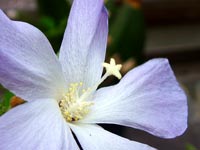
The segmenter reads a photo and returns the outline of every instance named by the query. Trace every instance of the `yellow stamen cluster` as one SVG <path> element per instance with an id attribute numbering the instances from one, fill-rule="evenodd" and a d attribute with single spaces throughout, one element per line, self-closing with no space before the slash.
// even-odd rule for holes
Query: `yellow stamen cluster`
<path id="1" fill-rule="evenodd" d="M 75 121 L 77 121 L 83 118 L 89 111 L 89 107 L 94 104 L 93 103 L 93 102 L 84 100 L 80 97 L 79 96 L 79 92 L 81 85 L 82 87 L 82 82 L 78 83 L 69 84 L 71 85 L 70 86 L 68 91 L 63 97 L 60 101 L 59 105 L 61 110 L 62 114 L 66 120 L 66 121 L 70 122 Z M 86 91 L 87 90 L 83 90 L 83 96 Z"/>

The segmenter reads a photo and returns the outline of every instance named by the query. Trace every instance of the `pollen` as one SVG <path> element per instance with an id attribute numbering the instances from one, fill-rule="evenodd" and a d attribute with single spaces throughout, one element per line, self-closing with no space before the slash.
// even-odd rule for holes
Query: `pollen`
<path id="1" fill-rule="evenodd" d="M 87 90 L 83 89 L 82 88 L 83 83 L 81 82 L 79 83 L 74 83 L 70 84 L 70 85 L 67 92 L 60 101 L 59 105 L 60 107 L 61 112 L 63 116 L 67 122 L 72 122 L 77 121 L 81 119 L 86 115 L 88 114 L 90 110 L 90 106 L 94 105 L 93 104 L 93 102 L 85 100 L 84 98 L 85 93 L 89 92 L 88 91 L 88 88 Z M 81 91 L 83 92 L 80 92 Z"/>

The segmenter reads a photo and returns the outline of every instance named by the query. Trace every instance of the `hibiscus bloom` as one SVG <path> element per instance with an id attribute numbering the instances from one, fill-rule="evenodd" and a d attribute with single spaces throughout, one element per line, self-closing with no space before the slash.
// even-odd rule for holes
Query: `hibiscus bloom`
<path id="1" fill-rule="evenodd" d="M 160 137 L 167 138 L 172 138 L 181 135 L 185 130 L 187 126 L 187 108 L 186 97 L 176 80 L 167 59 L 154 59 L 132 70 L 125 75 L 117 85 L 96 89 L 108 76 L 113 75 L 120 79 L 121 75 L 119 71 L 122 66 L 115 63 L 114 59 L 111 59 L 110 63 L 104 63 L 107 38 L 108 32 L 107 13 L 102 0 L 74 0 L 66 29 L 60 50 L 59 58 L 58 59 L 47 39 L 40 31 L 31 25 L 23 22 L 16 21 L 12 21 L 0 10 L 0 83 L 6 88 L 13 92 L 13 93 L 28 102 L 12 109 L 0 117 L 0 150 L 75 150 L 79 149 L 71 131 L 73 131 L 84 150 L 149 150 L 154 148 L 144 144 L 132 141 L 111 133 L 105 130 L 97 124 L 118 124 L 143 130 Z M 103 66 L 107 72 L 102 76 Z"/>

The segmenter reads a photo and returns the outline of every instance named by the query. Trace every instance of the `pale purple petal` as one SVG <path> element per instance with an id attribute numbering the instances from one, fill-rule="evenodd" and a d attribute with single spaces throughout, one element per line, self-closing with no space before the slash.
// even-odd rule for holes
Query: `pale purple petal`
<path id="1" fill-rule="evenodd" d="M 62 72 L 61 66 L 51 46 L 46 38 L 39 30 L 32 26 L 24 22 L 12 21 L 0 10 L 0 83 L 11 91 L 18 96 L 26 100 L 31 100 L 45 98 L 56 98 L 63 90 L 65 81 Z"/>
<path id="2" fill-rule="evenodd" d="M 24 104 L 12 109 L 1 117 L 0 118 L 0 138 L 1 136 L 0 145 L 0 149 L 3 150 L 63 150 L 77 150 L 79 149 L 73 137 L 69 128 L 66 124 L 61 114 L 56 100 L 50 99 L 44 99 L 41 101 L 35 101 Z"/>
<path id="3" fill-rule="evenodd" d="M 155 149 L 147 145 L 133 141 L 131 141 L 127 139 L 111 133 L 96 125 L 90 125 L 78 124 L 76 125 L 72 125 L 70 126 L 77 137 L 81 145 L 84 150 L 155 150 Z"/>
<path id="4" fill-rule="evenodd" d="M 139 66 L 128 73 L 120 82 L 120 83 L 114 86 L 105 88 L 98 91 L 94 98 L 95 104 L 88 116 L 82 122 L 105 123 L 110 123 L 123 125 L 128 126 L 139 129 L 144 130 L 154 135 L 166 138 L 172 138 L 182 134 L 187 127 L 187 101 L 186 96 L 184 92 L 180 87 L 175 78 L 167 59 L 155 59 L 149 61 L 143 65 Z"/>
<path id="5" fill-rule="evenodd" d="M 72 82 L 84 82 L 83 86 L 88 87 L 94 86 L 94 85 L 100 78 L 102 74 L 102 62 L 104 62 L 107 39 L 108 33 L 108 15 L 103 5 L 103 0 L 74 0 L 68 21 L 68 24 L 65 32 L 64 37 L 61 48 L 59 58 L 61 62 L 66 79 L 69 83 Z"/>

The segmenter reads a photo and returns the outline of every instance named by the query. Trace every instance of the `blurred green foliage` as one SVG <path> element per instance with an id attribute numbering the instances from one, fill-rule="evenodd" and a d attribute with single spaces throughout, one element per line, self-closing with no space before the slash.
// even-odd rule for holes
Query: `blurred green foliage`
<path id="1" fill-rule="evenodd" d="M 1 91 L 0 100 L 0 115 L 4 114 L 6 112 L 10 109 L 10 100 L 13 95 L 12 93 L 7 90 L 5 90 L 0 84 L 0 93 Z"/>
<path id="2" fill-rule="evenodd" d="M 197 148 L 196 148 L 191 144 L 187 143 L 189 144 L 186 144 L 186 150 L 197 150 Z"/>
<path id="3" fill-rule="evenodd" d="M 38 9 L 39 16 L 39 20 L 35 25 L 43 31 L 50 41 L 56 52 L 58 52 L 60 47 L 60 44 L 62 40 L 63 34 L 65 30 L 66 24 L 70 9 L 70 3 L 65 0 L 50 1 L 48 0 L 37 0 L 39 11 Z"/>
<path id="4" fill-rule="evenodd" d="M 108 7 L 110 11 L 110 33 L 109 31 L 110 39 L 110 43 L 108 46 L 108 53 L 111 55 L 115 53 L 119 53 L 122 60 L 126 60 L 131 57 L 134 57 L 138 63 L 139 63 L 143 62 L 142 53 L 144 44 L 145 34 L 145 27 L 143 15 L 142 10 L 138 8 L 135 8 L 131 5 L 122 1 L 121 3 L 116 1 L 117 0 L 111 0 L 109 1 L 108 2 Z"/>
<path id="5" fill-rule="evenodd" d="M 44 0 L 37 0 L 38 5 L 39 9 L 39 14 L 42 15 L 48 16 L 54 19 L 55 20 L 62 20 L 62 19 L 67 17 L 69 14 L 70 4 L 66 1 L 68 0 L 58 0 L 54 1 Z"/>

